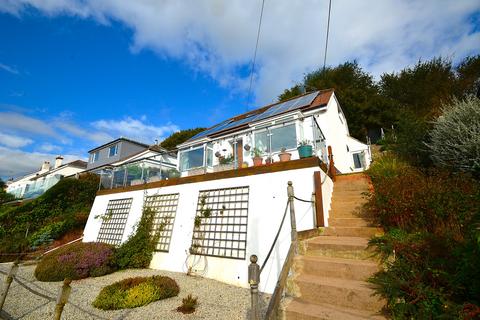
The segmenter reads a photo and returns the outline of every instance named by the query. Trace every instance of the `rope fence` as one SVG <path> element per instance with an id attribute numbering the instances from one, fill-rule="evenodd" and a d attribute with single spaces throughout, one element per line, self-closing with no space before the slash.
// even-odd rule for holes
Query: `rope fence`
<path id="1" fill-rule="evenodd" d="M 11 284 L 13 281 L 24 289 L 33 294 L 48 301 L 47 304 L 56 301 L 54 319 L 60 319 L 62 313 L 65 305 L 69 305 L 78 310 L 90 316 L 95 319 L 107 320 L 111 318 L 104 317 L 87 310 L 79 305 L 68 300 L 72 289 L 70 285 L 71 280 L 67 279 L 64 280 L 62 285 L 59 289 L 58 294 L 55 298 L 55 293 L 43 288 L 23 277 L 16 275 L 16 270 L 18 267 L 18 262 L 13 264 L 8 272 L 4 270 L 0 269 L 0 274 L 7 276 L 5 280 L 5 284 L 2 291 L 2 301 L 0 301 L 0 311 L 5 316 L 10 316 L 2 309 Z M 125 315 L 120 315 L 118 319 L 122 319 Z M 40 292 L 39 290 L 43 291 L 45 292 Z"/>

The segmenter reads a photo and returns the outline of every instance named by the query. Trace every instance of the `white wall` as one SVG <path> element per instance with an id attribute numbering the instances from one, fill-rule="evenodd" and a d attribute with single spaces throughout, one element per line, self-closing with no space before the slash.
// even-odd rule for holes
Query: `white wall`
<path id="1" fill-rule="evenodd" d="M 186 184 L 146 190 L 146 195 L 180 193 L 170 246 L 169 253 L 160 252 L 155 254 L 150 266 L 154 268 L 185 273 L 195 258 L 198 262 L 194 268 L 197 273 L 206 277 L 243 287 L 247 287 L 247 272 L 250 255 L 255 254 L 259 257 L 259 264 L 262 264 L 274 239 L 282 218 L 287 200 L 287 182 L 292 180 L 296 196 L 303 199 L 310 200 L 314 188 L 313 171 L 321 171 L 323 186 L 323 202 L 326 223 L 328 219 L 333 182 L 317 167 L 242 177 Z M 249 186 L 249 202 L 246 256 L 244 260 L 226 258 L 195 256 L 189 255 L 188 251 L 191 245 L 199 191 L 220 188 L 238 187 Z M 92 207 L 84 232 L 84 242 L 96 241 L 102 219 L 94 217 L 105 213 L 109 200 L 132 197 L 133 201 L 123 238 L 124 242 L 133 231 L 135 224 L 140 218 L 143 204 L 144 191 L 129 192 L 97 196 Z M 290 221 L 288 213 L 277 244 L 261 276 L 260 290 L 271 293 L 274 288 L 290 245 Z M 296 218 L 298 231 L 315 228 L 313 212 L 311 204 L 295 201 Z"/>

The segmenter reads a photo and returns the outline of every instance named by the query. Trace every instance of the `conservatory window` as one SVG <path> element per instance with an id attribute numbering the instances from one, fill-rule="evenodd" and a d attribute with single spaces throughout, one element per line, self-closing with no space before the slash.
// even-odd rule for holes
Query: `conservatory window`
<path id="1" fill-rule="evenodd" d="M 267 153 L 269 149 L 269 137 L 268 132 L 267 130 L 263 130 L 265 131 L 255 132 L 255 148 L 257 148 L 263 152 L 263 153 Z"/>
<path id="2" fill-rule="evenodd" d="M 180 155 L 180 171 L 186 171 L 195 168 L 202 167 L 204 163 L 204 149 L 205 148 L 201 147 L 199 148 L 181 152 Z"/>
<path id="3" fill-rule="evenodd" d="M 354 153 L 353 156 L 354 165 L 355 169 L 359 169 L 363 168 L 363 153 Z"/>
<path id="4" fill-rule="evenodd" d="M 283 146 L 286 149 L 293 149 L 297 147 L 296 128 L 295 124 L 290 124 L 284 126 L 275 128 L 270 130 L 271 134 L 271 144 L 272 152 L 280 151 Z"/>

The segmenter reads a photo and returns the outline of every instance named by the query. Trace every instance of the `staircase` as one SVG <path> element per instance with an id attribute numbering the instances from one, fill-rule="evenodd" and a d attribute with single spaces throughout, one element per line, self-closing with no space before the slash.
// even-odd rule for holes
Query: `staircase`
<path id="1" fill-rule="evenodd" d="M 329 219 L 329 225 L 321 235 L 301 243 L 300 254 L 294 258 L 293 269 L 293 275 L 287 282 L 287 296 L 281 304 L 283 319 L 311 320 L 316 319 L 385 319 L 380 313 L 384 303 L 378 296 L 373 296 L 374 291 L 365 280 L 379 270 L 378 263 L 371 257 L 372 253 L 367 250 L 368 238 L 382 233 L 380 229 L 369 226 L 367 221 L 355 214 L 358 209 L 365 201 L 362 193 L 368 191 L 369 185 L 367 178 L 363 174 L 337 175 L 332 198 L 332 202 Z"/>

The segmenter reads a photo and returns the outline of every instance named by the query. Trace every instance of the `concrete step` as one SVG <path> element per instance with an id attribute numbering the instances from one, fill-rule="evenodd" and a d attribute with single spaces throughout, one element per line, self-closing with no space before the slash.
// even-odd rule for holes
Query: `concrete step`
<path id="1" fill-rule="evenodd" d="M 336 307 L 331 305 L 321 304 L 314 304 L 295 298 L 288 298 L 283 305 L 283 318 L 291 320 L 359 320 L 363 319 L 382 320 L 387 319 L 383 316 L 373 312 L 348 308 Z"/>
<path id="2" fill-rule="evenodd" d="M 349 280 L 336 278 L 322 277 L 306 274 L 301 274 L 290 280 L 289 281 L 294 282 L 287 287 L 294 289 L 293 295 L 307 302 L 324 304 L 361 310 L 367 310 L 373 312 L 380 312 L 385 303 L 382 299 L 374 295 L 375 292 L 371 284 L 363 281 Z"/>
<path id="3" fill-rule="evenodd" d="M 337 194 L 339 195 L 332 194 L 332 206 L 335 205 L 348 205 L 354 208 L 359 207 L 366 203 L 368 201 L 366 197 L 365 196 L 361 194 L 351 195 L 345 195 Z"/>
<path id="4" fill-rule="evenodd" d="M 367 192 L 371 189 L 369 184 L 365 182 L 357 183 L 341 183 L 335 182 L 334 184 L 333 191 L 335 192 L 352 191 L 356 191 L 361 193 L 363 192 Z"/>
<path id="5" fill-rule="evenodd" d="M 368 239 L 360 237 L 348 237 L 326 236 L 322 236 L 303 242 L 303 254 L 310 256 L 321 256 L 364 260 L 367 259 L 376 260 L 373 256 L 373 249 L 367 249 L 368 245 Z"/>
<path id="6" fill-rule="evenodd" d="M 363 281 L 367 280 L 371 276 L 380 270 L 379 265 L 373 261 L 326 257 L 300 255 L 295 257 L 293 268 L 295 274 L 308 274 L 317 276 L 338 278 Z"/>
<path id="7" fill-rule="evenodd" d="M 353 217 L 343 218 L 332 218 L 330 215 L 328 222 L 329 222 L 329 226 L 334 227 L 338 226 L 345 227 L 365 227 L 369 226 L 369 223 L 365 219 Z"/>
<path id="8" fill-rule="evenodd" d="M 325 228 L 323 235 L 329 236 L 348 237 L 359 237 L 370 238 L 376 236 L 383 235 L 383 230 L 379 228 L 375 227 L 350 227 L 333 226 Z"/>

